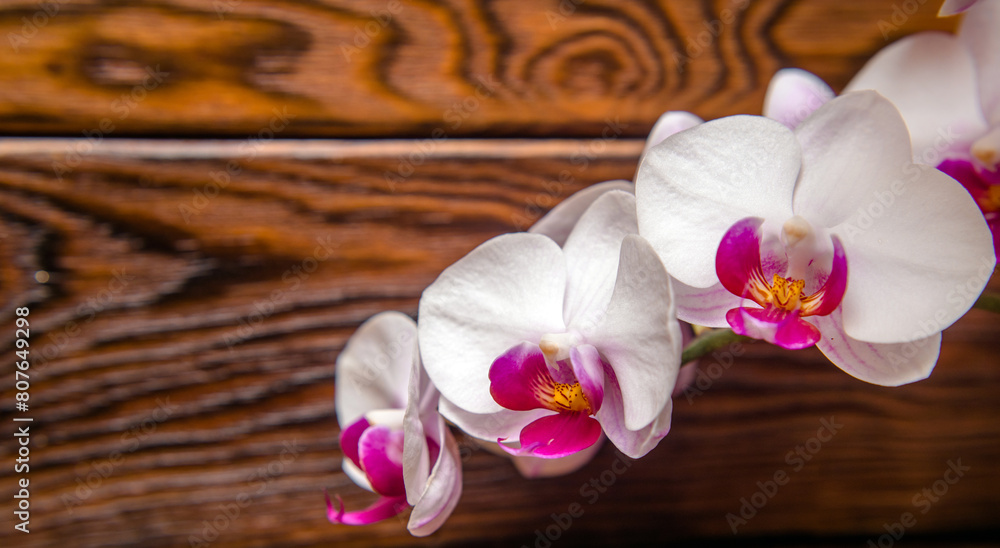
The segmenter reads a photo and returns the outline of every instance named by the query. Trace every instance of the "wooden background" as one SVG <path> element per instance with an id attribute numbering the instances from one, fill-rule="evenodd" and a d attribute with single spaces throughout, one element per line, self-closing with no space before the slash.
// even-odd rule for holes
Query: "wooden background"
<path id="1" fill-rule="evenodd" d="M 52 0 L 2 3 L 0 22 L 0 345 L 9 356 L 0 367 L 0 421 L 14 424 L 14 308 L 30 307 L 31 352 L 31 418 L 31 534 L 13 531 L 14 428 L 0 438 L 0 543 L 4 546 L 525 546 L 630 545 L 649 539 L 693 546 L 870 546 L 908 511 L 917 518 L 899 542 L 909 546 L 986 546 L 1000 538 L 1000 327 L 993 316 L 975 310 L 947 331 L 939 365 L 929 380 L 895 390 L 863 384 L 838 371 L 815 350 L 791 353 L 754 343 L 703 362 L 702 392 L 676 400 L 673 431 L 650 455 L 622 469 L 610 444 L 585 468 L 564 478 L 522 480 L 507 461 L 462 441 L 466 485 L 460 506 L 444 527 L 429 539 L 412 539 L 399 519 L 365 527 L 333 526 L 325 518 L 322 489 L 341 494 L 350 509 L 373 500 L 340 472 L 333 381 L 335 356 L 358 324 L 377 311 L 397 309 L 414 315 L 420 293 L 443 268 L 492 235 L 522 229 L 571 192 L 603 180 L 632 177 L 645 133 L 664 110 L 690 110 L 706 118 L 759 111 L 767 81 L 782 66 L 813 70 L 839 90 L 871 55 L 889 41 L 925 29 L 954 29 L 956 19 L 936 19 L 937 1 L 680 1 L 510 1 L 170 0 L 142 2 Z M 734 535 L 726 519 L 780 470 L 790 480 Z M 824 419 L 844 425 L 801 469 L 786 455 L 814 438 Z M 922 498 L 958 459 L 969 471 L 928 507 Z M 566 528 L 552 519 L 575 503 L 585 511 Z M 605 482 L 595 501 L 590 481 Z"/>

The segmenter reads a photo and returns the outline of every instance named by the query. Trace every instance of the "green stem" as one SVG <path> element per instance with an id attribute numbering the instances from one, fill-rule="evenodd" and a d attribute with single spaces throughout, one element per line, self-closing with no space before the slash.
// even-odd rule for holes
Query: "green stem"
<path id="1" fill-rule="evenodd" d="M 682 354 L 681 363 L 684 364 L 708 354 L 720 348 L 727 346 L 734 342 L 753 340 L 751 338 L 739 335 L 735 333 L 730 329 L 716 329 L 701 335 L 694 340 L 684 349 Z"/>
<path id="2" fill-rule="evenodd" d="M 996 313 L 1000 313 L 1000 294 L 993 292 L 984 291 L 972 307 Z"/>

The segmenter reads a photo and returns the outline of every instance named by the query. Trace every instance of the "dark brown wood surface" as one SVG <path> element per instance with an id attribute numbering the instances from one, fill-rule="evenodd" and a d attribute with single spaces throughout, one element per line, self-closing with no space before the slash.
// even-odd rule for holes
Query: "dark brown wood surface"
<path id="1" fill-rule="evenodd" d="M 891 530 L 904 534 L 893 546 L 993 546 L 1000 537 L 1000 327 L 995 316 L 975 310 L 946 332 L 939 365 L 929 380 L 893 389 L 864 384 L 835 369 L 816 350 L 790 352 L 752 343 L 705 360 L 697 389 L 676 400 L 672 431 L 650 455 L 632 463 L 607 444 L 584 469 L 559 479 L 524 480 L 506 460 L 461 439 L 465 482 L 461 503 L 447 524 L 428 539 L 414 539 L 398 519 L 366 527 L 333 526 L 325 520 L 324 487 L 358 509 L 374 499 L 342 474 L 334 408 L 334 361 L 359 323 L 383 309 L 415 314 L 420 293 L 445 267 L 493 235 L 523 229 L 570 193 L 598 181 L 633 177 L 644 134 L 664 109 L 690 109 L 707 118 L 759 110 L 767 80 L 778 67 L 795 65 L 812 70 L 839 88 L 885 41 L 930 28 L 954 29 L 955 19 L 936 20 L 937 1 L 752 2 L 745 10 L 728 1 L 588 2 L 374 2 L 248 0 L 129 2 L 55 1 L 60 11 L 41 18 L 36 2 L 5 2 L 0 8 L 0 131 L 0 207 L 0 349 L 0 421 L 31 415 L 30 535 L 13 530 L 16 441 L 9 426 L 0 440 L 0 546 L 524 546 L 633 545 L 652 540 L 687 546 L 867 546 Z M 27 306 L 31 328 L 30 413 L 14 412 L 14 309 Z M 390 7 L 394 17 L 359 51 L 341 49 Z M 726 516 L 763 496 L 767 502 L 734 533 Z M 709 31 L 704 50 L 678 66 L 689 40 Z M 171 73 L 138 100 L 149 66 Z M 789 478 L 771 497 L 757 494 L 781 471 Z M 843 426 L 826 443 L 814 439 L 824 422 Z M 969 469 L 952 485 L 949 462 Z M 735 18 L 711 36 L 726 8 Z M 494 92 L 475 94 L 481 81 L 496 82 Z M 916 525 L 896 527 L 908 511 Z"/>
<path id="2" fill-rule="evenodd" d="M 954 27 L 956 19 L 935 19 L 938 0 L 823 1 L 795 2 L 776 0 L 668 0 L 410 1 L 166 0 L 141 2 L 50 0 L 48 12 L 30 0 L 4 2 L 0 11 L 0 133 L 80 135 L 86 129 L 116 136 L 185 134 L 245 137 L 270 127 L 276 111 L 288 120 L 280 136 L 382 137 L 387 135 L 426 136 L 438 130 L 449 136 L 591 136 L 600 133 L 610 120 L 622 125 L 627 136 L 645 136 L 656 117 L 666 110 L 689 110 L 706 117 L 758 112 L 769 76 L 785 65 L 814 71 L 840 89 L 868 57 L 891 40 L 921 29 Z"/>

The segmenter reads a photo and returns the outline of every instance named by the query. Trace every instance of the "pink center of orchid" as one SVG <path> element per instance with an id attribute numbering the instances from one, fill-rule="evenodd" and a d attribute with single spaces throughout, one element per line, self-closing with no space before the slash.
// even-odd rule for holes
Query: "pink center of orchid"
<path id="1" fill-rule="evenodd" d="M 762 308 L 743 306 L 729 310 L 726 317 L 733 330 L 739 334 L 761 339 L 791 349 L 805 348 L 814 345 L 821 335 L 816 327 L 801 318 L 816 315 L 828 315 L 838 307 L 846 290 L 847 276 L 847 265 L 843 247 L 838 238 L 832 235 L 833 258 L 830 270 L 825 273 L 818 273 L 814 265 L 821 255 L 816 235 L 805 218 L 794 216 L 783 225 L 781 236 L 785 254 L 784 258 L 769 256 L 762 262 L 761 235 L 762 218 L 746 218 L 733 225 L 724 235 L 716 255 L 716 270 L 722 285 L 731 293 L 754 302 Z M 804 291 L 808 281 L 819 283 L 818 277 L 826 275 L 820 288 L 808 295 Z M 771 271 L 784 264 L 783 273 L 773 272 L 769 284 L 762 265 L 766 263 Z"/>
<path id="2" fill-rule="evenodd" d="M 386 410 L 371 412 L 343 429 L 340 436 L 341 449 L 348 460 L 367 480 L 372 489 L 380 498 L 365 510 L 345 513 L 343 503 L 338 495 L 338 509 L 334 508 L 328 496 L 326 497 L 328 520 L 334 523 L 352 525 L 366 525 L 397 515 L 408 507 L 405 491 L 402 462 L 403 448 L 402 410 Z M 431 462 L 435 462 L 440 449 L 432 439 L 427 438 Z"/>
<path id="3" fill-rule="evenodd" d="M 561 383 L 555 383 L 553 387 L 553 392 L 551 397 L 552 407 L 549 408 L 559 412 L 584 412 L 589 415 L 593 413 L 592 412 L 589 401 L 583 392 L 579 382 L 574 382 L 573 384 Z"/>
<path id="4" fill-rule="evenodd" d="M 784 311 L 791 312 L 799 309 L 802 300 L 804 296 L 802 293 L 805 283 L 803 280 L 798 280 L 791 278 L 784 278 L 775 273 L 773 279 L 773 283 L 766 294 L 760 300 L 754 299 L 763 306 L 775 306 Z"/>
<path id="5" fill-rule="evenodd" d="M 505 438 L 497 439 L 502 449 L 514 455 L 526 455 L 544 458 L 556 458 L 566 456 L 587 448 L 597 441 L 601 433 L 600 423 L 592 417 L 601 407 L 604 395 L 604 364 L 595 348 L 589 345 L 568 346 L 574 339 L 563 335 L 543 337 L 540 344 L 523 343 L 511 348 L 495 360 L 490 369 L 490 391 L 495 401 L 503 407 L 513 411 L 549 410 L 555 413 L 540 417 L 526 425 L 519 433 L 520 448 L 513 448 L 504 444 Z"/>

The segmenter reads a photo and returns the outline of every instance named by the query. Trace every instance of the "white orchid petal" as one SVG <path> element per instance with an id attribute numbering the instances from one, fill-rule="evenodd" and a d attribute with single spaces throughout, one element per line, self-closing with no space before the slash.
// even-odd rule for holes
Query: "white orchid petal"
<path id="1" fill-rule="evenodd" d="M 651 245 L 638 235 L 628 235 L 622 243 L 619 269 L 614 291 L 604 319 L 592 332 L 586 334 L 587 341 L 598 349 L 610 365 L 622 393 L 624 408 L 624 425 L 630 430 L 639 430 L 653 422 L 669 400 L 679 371 L 682 337 L 675 313 L 669 277 Z"/>
<path id="2" fill-rule="evenodd" d="M 693 324 L 708 327 L 716 327 L 729 328 L 726 318 L 726 313 L 731 309 L 740 307 L 744 302 L 742 298 L 730 292 L 719 283 L 709 288 L 695 288 L 682 283 L 677 280 L 672 280 L 672 286 L 678 319 Z"/>
<path id="3" fill-rule="evenodd" d="M 518 441 L 522 428 L 542 417 L 554 414 L 550 409 L 537 409 L 529 411 L 514 411 L 505 409 L 492 413 L 481 414 L 471 413 L 442 397 L 439 405 L 440 413 L 448 420 L 467 434 L 493 444 L 499 439 Z"/>
<path id="4" fill-rule="evenodd" d="M 543 235 L 519 233 L 499 236 L 486 242 L 446 269 L 423 293 L 419 306 L 419 326 L 420 348 L 426 371 L 443 396 L 468 411 L 475 413 L 492 413 L 502 410 L 489 393 L 488 371 L 494 360 L 511 347 L 525 341 L 537 342 L 543 334 L 564 332 L 565 328 L 562 316 L 563 295 L 566 287 L 566 266 L 562 251 L 555 242 Z"/>
<path id="5" fill-rule="evenodd" d="M 801 69 L 793 68 L 787 68 L 778 71 L 772 78 L 769 84 L 764 101 L 763 115 L 778 121 L 791 129 L 795 128 L 806 118 L 816 110 L 835 96 L 833 90 L 823 80 L 811 73 Z"/>
<path id="6" fill-rule="evenodd" d="M 436 531 L 449 517 L 460 499 L 462 491 L 462 472 L 460 455 L 457 444 L 445 425 L 443 420 L 439 418 L 440 428 L 443 432 L 443 443 L 436 462 L 422 492 L 413 507 L 408 524 L 408 530 L 415 536 L 426 536 Z"/>
<path id="7" fill-rule="evenodd" d="M 369 411 L 380 409 L 404 409 L 407 399 L 407 384 L 411 368 L 418 357 L 416 324 L 410 317 L 398 312 L 384 312 L 375 315 L 361 325 L 348 341 L 338 357 L 335 372 L 335 404 L 339 425 L 349 425 Z"/>
<path id="8" fill-rule="evenodd" d="M 669 137 L 677 133 L 704 123 L 703 119 L 689 112 L 683 111 L 667 111 L 654 124 L 646 140 L 643 152 L 644 155 L 650 148 L 659 144 Z"/>
<path id="9" fill-rule="evenodd" d="M 937 333 L 925 338 L 906 343 L 884 344 L 876 344 L 855 340 L 845 333 L 841 325 L 840 310 L 828 316 L 817 316 L 811 318 L 821 331 L 822 336 L 817 345 L 827 358 L 843 371 L 863 381 L 884 386 L 897 386 L 921 380 L 929 376 L 937 361 L 941 342 L 941 334 Z"/>
<path id="10" fill-rule="evenodd" d="M 800 149 L 793 133 L 778 122 L 763 117 L 734 116 L 705 123 L 676 135 L 647 152 L 639 169 L 636 186 L 639 231 L 654 247 L 672 276 L 690 286 L 703 288 L 715 285 L 718 281 L 715 271 L 715 253 L 723 234 L 738 220 L 751 216 L 785 219 L 791 216 L 792 193 L 800 166 Z"/>
<path id="11" fill-rule="evenodd" d="M 995 0 L 984 0 L 969 9 L 963 18 L 962 26 L 959 33 L 959 38 L 973 55 L 976 70 L 982 111 L 992 125 L 1000 125 L 1000 31 L 1000 3 Z"/>
<path id="12" fill-rule="evenodd" d="M 606 387 L 605 403 L 596 416 L 601 423 L 605 434 L 619 450 L 627 456 L 634 459 L 641 458 L 654 448 L 662 438 L 666 436 L 671 426 L 672 400 L 668 398 L 664 405 L 649 424 L 637 430 L 628 428 L 626 422 L 623 395 L 615 380 L 608 376 Z"/>
<path id="13" fill-rule="evenodd" d="M 421 496 L 430 474 L 431 466 L 428 444 L 428 437 L 441 448 L 444 424 L 436 409 L 440 396 L 417 359 L 409 375 L 408 398 L 403 420 L 404 436 L 403 467 L 404 483 L 408 504 L 415 505 Z"/>
<path id="14" fill-rule="evenodd" d="M 992 235 L 975 202 L 957 181 L 928 166 L 914 165 L 908 170 L 909 178 L 890 185 L 877 186 L 861 195 L 864 201 L 847 221 L 831 230 L 842 239 L 847 255 L 849 278 L 842 304 L 845 331 L 851 338 L 876 343 L 906 342 L 926 337 L 949 326 L 968 311 L 991 276 L 995 262 Z"/>
<path id="15" fill-rule="evenodd" d="M 546 235 L 556 241 L 560 246 L 564 245 L 570 233 L 582 215 L 597 198 L 612 190 L 620 190 L 634 194 L 634 185 L 631 181 L 615 180 L 600 183 L 587 187 L 574 193 L 561 202 L 529 228 L 527 232 Z"/>
<path id="16" fill-rule="evenodd" d="M 635 195 L 622 191 L 611 191 L 600 196 L 582 216 L 564 245 L 567 275 L 563 309 L 566 322 L 571 329 L 596 323 L 603 314 L 610 300 L 615 285 L 622 239 L 629 234 L 635 234 L 638 230 L 635 214 Z"/>
<path id="17" fill-rule="evenodd" d="M 940 17 L 952 16 L 963 12 L 980 1 L 978 0 L 945 0 L 939 10 L 938 15 Z"/>
<path id="18" fill-rule="evenodd" d="M 925 32 L 901 39 L 878 52 L 847 85 L 845 93 L 858 90 L 874 90 L 889 99 L 897 108 L 905 121 L 912 139 L 912 154 L 914 161 L 936 166 L 945 156 L 963 148 L 985 130 L 986 123 L 979 105 L 975 67 L 969 52 L 954 35 L 935 32 Z"/>
<path id="19" fill-rule="evenodd" d="M 907 176 L 906 169 L 911 165 L 910 142 L 906 127 L 894 105 L 877 93 L 869 90 L 842 95 L 820 108 L 797 128 L 795 133 L 801 143 L 803 172 L 795 189 L 794 202 L 795 214 L 803 217 L 815 227 L 832 227 L 842 222 L 856 212 L 857 208 L 870 200 L 873 192 L 889 187 L 893 182 Z"/>

